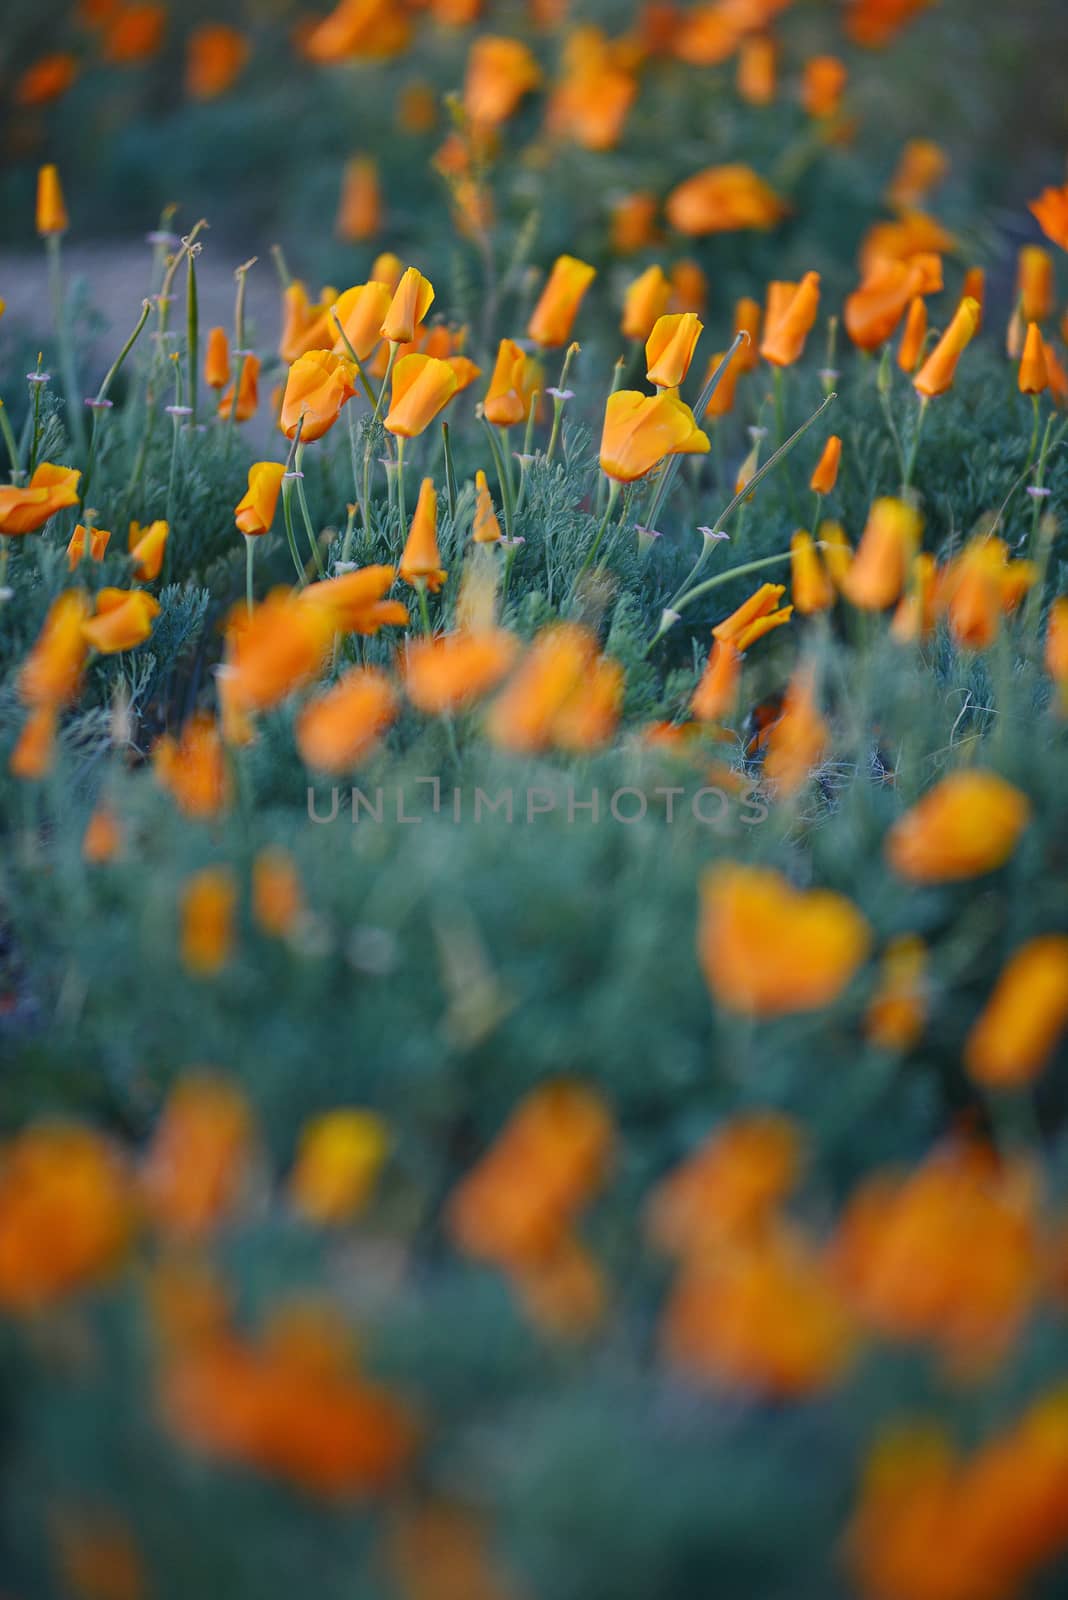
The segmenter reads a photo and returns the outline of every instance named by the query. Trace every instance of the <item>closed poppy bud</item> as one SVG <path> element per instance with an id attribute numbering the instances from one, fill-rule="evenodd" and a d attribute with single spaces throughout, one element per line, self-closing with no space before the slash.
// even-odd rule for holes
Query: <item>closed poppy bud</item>
<path id="1" fill-rule="evenodd" d="M 254 417 L 258 408 L 258 383 L 261 363 L 259 357 L 249 353 L 240 362 L 240 376 L 237 391 L 236 406 L 234 400 L 234 384 L 230 384 L 221 397 L 218 408 L 218 415 L 225 420 L 232 416 L 236 422 L 246 422 Z"/>
<path id="2" fill-rule="evenodd" d="M 167 14 L 164 5 L 149 3 L 134 3 L 119 6 L 107 32 L 104 49 L 105 59 L 111 64 L 130 65 L 150 59 L 161 47 L 166 26 Z"/>
<path id="3" fill-rule="evenodd" d="M 99 805 L 90 818 L 83 836 L 81 851 L 83 860 L 91 864 L 100 864 L 116 859 L 122 850 L 123 836 L 121 825 L 114 812 L 104 805 Z"/>
<path id="4" fill-rule="evenodd" d="M 707 453 L 710 448 L 708 437 L 698 428 L 691 410 L 669 391 L 663 390 L 655 396 L 646 396 L 636 391 L 619 391 L 610 395 L 607 401 L 600 450 L 600 467 L 607 476 L 621 482 L 631 482 L 645 476 L 669 456 L 679 454 Z"/>
<path id="5" fill-rule="evenodd" d="M 705 417 L 727 417 L 734 409 L 734 401 L 739 379 L 742 375 L 741 348 L 735 351 L 714 390 L 705 409 Z M 705 374 L 705 387 L 709 386 L 726 354 L 726 350 L 718 350 L 709 362 Z"/>
<path id="6" fill-rule="evenodd" d="M 744 41 L 738 60 L 737 81 L 738 93 L 748 104 L 765 107 L 774 101 L 777 82 L 777 47 L 774 38 L 769 35 L 754 35 Z"/>
<path id="7" fill-rule="evenodd" d="M 966 272 L 962 290 L 962 298 L 970 298 L 975 300 L 979 308 L 979 318 L 977 326 L 977 332 L 982 331 L 986 292 L 986 273 L 981 267 L 971 267 Z"/>
<path id="8" fill-rule="evenodd" d="M 479 468 L 476 474 L 476 504 L 472 532 L 473 542 L 480 544 L 490 544 L 498 542 L 501 537 L 500 525 L 495 512 L 486 476 L 485 471 Z"/>
<path id="9" fill-rule="evenodd" d="M 847 898 L 825 890 L 797 890 L 779 873 L 771 869 L 724 863 L 706 872 L 702 881 L 698 949 L 703 972 L 716 1001 L 724 1010 L 763 1018 L 821 1010 L 838 998 L 867 956 L 872 936 L 867 922 Z"/>
<path id="10" fill-rule="evenodd" d="M 364 1209 L 388 1154 L 390 1143 L 387 1127 L 380 1117 L 369 1111 L 345 1108 L 325 1113 L 306 1124 L 301 1133 L 296 1162 L 289 1183 L 290 1198 L 296 1210 L 309 1221 L 325 1225 L 336 1225 L 350 1221 Z"/>
<path id="11" fill-rule="evenodd" d="M 128 549 L 134 563 L 134 575 L 141 581 L 153 581 L 159 577 L 162 567 L 170 528 L 166 521 L 157 520 L 144 529 L 136 521 L 129 524 Z"/>
<path id="12" fill-rule="evenodd" d="M 204 365 L 204 381 L 212 389 L 221 390 L 229 383 L 231 375 L 229 349 L 226 332 L 220 325 L 210 329 L 207 341 Z"/>
<path id="13" fill-rule="evenodd" d="M 340 356 L 349 356 L 349 345 L 360 362 L 367 360 L 381 340 L 381 327 L 390 307 L 392 292 L 387 284 L 373 280 L 351 288 L 340 295 L 331 310 L 329 321 L 329 332 L 335 335 L 334 353 Z M 338 330 L 339 323 L 344 337 Z"/>
<path id="14" fill-rule="evenodd" d="M 911 1049 L 922 1033 L 927 1010 L 924 989 L 927 955 L 923 940 L 914 935 L 906 935 L 894 940 L 888 945 L 882 960 L 879 984 L 866 1013 L 865 1030 L 868 1040 L 879 1048 L 891 1051 L 905 1051 Z"/>
<path id="15" fill-rule="evenodd" d="M 434 299 L 433 285 L 415 267 L 408 267 L 398 282 L 381 328 L 381 337 L 392 343 L 406 343 L 414 339 L 418 327 L 425 317 Z"/>
<path id="16" fill-rule="evenodd" d="M 413 586 L 423 585 L 432 593 L 437 593 L 448 575 L 441 569 L 437 538 L 437 498 L 433 480 L 427 477 L 422 482 L 414 516 L 398 569 L 402 580 Z"/>
<path id="17" fill-rule="evenodd" d="M 785 585 L 764 583 L 729 616 L 713 628 L 713 635 L 718 640 L 732 642 L 737 650 L 743 653 L 768 632 L 788 623 L 793 613 L 793 605 L 779 608 L 779 602 L 785 592 Z"/>
<path id="18" fill-rule="evenodd" d="M 247 536 L 260 536 L 270 531 L 274 519 L 281 485 L 285 472 L 284 465 L 273 462 L 257 462 L 248 471 L 248 490 L 235 509 L 235 523 L 238 531 Z"/>
<path id="19" fill-rule="evenodd" d="M 752 229 L 767 230 L 775 226 L 786 213 L 786 207 L 774 190 L 747 165 L 738 163 L 705 169 L 677 186 L 669 195 L 666 204 L 666 214 L 671 225 L 683 234 L 694 236 Z"/>
<path id="20" fill-rule="evenodd" d="M 103 560 L 111 535 L 109 531 L 77 524 L 67 547 L 68 566 L 72 572 L 88 554 L 88 560 L 99 562 Z"/>
<path id="21" fill-rule="evenodd" d="M 625 297 L 621 329 L 626 338 L 645 341 L 657 320 L 666 310 L 671 293 L 671 284 L 660 265 L 652 265 L 628 287 Z"/>
<path id="22" fill-rule="evenodd" d="M 32 709 L 12 752 L 9 764 L 11 776 L 24 780 L 37 780 L 47 775 L 53 764 L 57 719 L 57 709 L 49 703 Z"/>
<path id="23" fill-rule="evenodd" d="M 732 364 L 738 367 L 739 373 L 755 370 L 759 363 L 759 345 L 762 316 L 762 309 L 758 301 L 750 297 L 743 297 L 737 301 L 735 308 L 734 327 L 735 336 L 741 332 L 747 333 L 747 340 L 742 343 L 735 356 Z"/>
<path id="24" fill-rule="evenodd" d="M 794 607 L 799 614 L 807 615 L 827 609 L 834 603 L 835 591 L 809 533 L 805 531 L 798 531 L 791 538 L 791 588 Z"/>
<path id="25" fill-rule="evenodd" d="M 343 407 L 355 392 L 355 369 L 351 361 L 328 350 L 312 350 L 297 359 L 289 369 L 279 420 L 282 432 L 292 440 L 303 417 L 301 440 L 305 443 L 319 439 L 334 425 Z"/>
<path id="26" fill-rule="evenodd" d="M 491 381 L 483 403 L 483 410 L 487 420 L 496 426 L 504 428 L 515 425 L 528 417 L 535 392 L 543 388 L 544 376 L 541 366 L 511 339 L 501 339 Z"/>
<path id="27" fill-rule="evenodd" d="M 1068 1024 L 1068 935 L 1053 934 L 1033 939 L 1018 950 L 1004 968 L 991 997 L 966 1040 L 964 1056 L 966 1066 L 973 1079 L 989 1088 L 1019 1088 L 1032 1083 L 1042 1070 Z"/>
<path id="28" fill-rule="evenodd" d="M 92 647 L 102 654 L 118 653 L 134 648 L 145 641 L 151 633 L 154 620 L 160 609 L 159 602 L 144 590 L 129 591 L 113 588 L 104 588 L 96 595 L 96 614 L 82 625 L 83 636 Z"/>
<path id="29" fill-rule="evenodd" d="M 910 374 L 914 372 L 922 355 L 928 329 L 928 316 L 926 304 L 922 297 L 916 296 L 911 302 L 898 352 L 898 367 L 904 372 Z"/>
<path id="30" fill-rule="evenodd" d="M 847 67 L 839 58 L 828 54 L 807 59 L 803 72 L 801 97 L 803 108 L 809 116 L 820 119 L 833 117 L 837 114 L 848 77 Z"/>
<path id="31" fill-rule="evenodd" d="M 932 883 L 957 881 L 994 871 L 1009 859 L 1032 813 L 1026 796 L 995 773 L 979 769 L 958 770 L 942 780 L 897 821 L 886 836 L 885 857 L 897 873 L 911 882 Z"/>
<path id="32" fill-rule="evenodd" d="M 922 524 L 919 515 L 911 505 L 899 500 L 884 497 L 873 504 L 863 536 L 842 586 L 843 591 L 852 604 L 862 609 L 882 610 L 897 601 L 903 590 L 919 540 Z"/>
<path id="33" fill-rule="evenodd" d="M 253 863 L 252 880 L 252 910 L 254 919 L 261 930 L 274 937 L 284 938 L 294 929 L 305 907 L 299 874 L 291 856 L 281 849 L 265 848 L 258 853 Z"/>
<path id="34" fill-rule="evenodd" d="M 942 290 L 943 284 L 941 257 L 934 253 L 919 253 L 906 261 L 880 258 L 867 267 L 862 285 L 847 298 L 844 309 L 844 323 L 849 336 L 858 347 L 870 351 L 875 350 L 893 335 L 912 299 Z"/>
<path id="35" fill-rule="evenodd" d="M 703 722 L 720 722 L 732 712 L 736 703 L 741 670 L 741 654 L 731 641 L 714 640 L 706 666 L 693 695 L 690 708 L 694 717 Z"/>
<path id="36" fill-rule="evenodd" d="M 187 970 L 197 977 L 214 977 L 226 964 L 232 952 L 237 891 L 232 875 L 227 868 L 206 868 L 193 875 L 184 885 L 181 896 L 181 959 Z"/>
<path id="37" fill-rule="evenodd" d="M 17 536 L 36 531 L 58 511 L 77 504 L 79 499 L 78 486 L 81 475 L 80 471 L 43 462 L 37 466 L 28 484 L 22 487 L 0 485 L 0 533 Z"/>
<path id="38" fill-rule="evenodd" d="M 185 84 L 187 94 L 194 99 L 204 101 L 218 98 L 234 84 L 248 61 L 250 51 L 248 43 L 239 31 L 224 24 L 205 24 L 193 30 L 189 38 L 187 49 Z"/>
<path id="39" fill-rule="evenodd" d="M 818 273 L 808 272 L 788 302 L 767 318 L 760 354 L 767 360 L 781 367 L 793 365 L 803 353 L 805 342 L 818 314 L 820 291 L 820 277 Z"/>
<path id="40" fill-rule="evenodd" d="M 620 256 L 635 253 L 653 242 L 657 234 L 656 223 L 659 203 L 656 195 L 649 191 L 628 195 L 613 206 L 611 221 L 611 239 L 613 252 Z"/>
<path id="41" fill-rule="evenodd" d="M 355 667 L 344 673 L 332 687 L 306 705 L 297 720 L 296 729 L 297 744 L 302 758 L 309 767 L 332 774 L 348 770 L 371 753 L 396 716 L 396 695 L 386 674 L 376 668 Z"/>
<path id="42" fill-rule="evenodd" d="M 1022 394 L 1039 395 L 1049 387 L 1049 379 L 1043 338 L 1037 323 L 1031 322 L 1028 328 L 1018 375 L 1018 386 Z"/>
<path id="43" fill-rule="evenodd" d="M 1042 322 L 1052 315 L 1056 302 L 1056 284 L 1052 254 L 1042 246 L 1022 246 L 1018 259 L 1017 296 L 1024 323 Z"/>
<path id="44" fill-rule="evenodd" d="M 708 284 L 706 276 L 698 263 L 690 258 L 684 258 L 673 264 L 670 272 L 671 296 L 667 310 L 674 312 L 692 311 L 700 314 L 704 311 L 708 297 Z"/>
<path id="45" fill-rule="evenodd" d="M 647 377 L 649 382 L 662 389 L 677 389 L 686 377 L 703 325 L 694 312 L 660 316 L 646 340 Z"/>
<path id="46" fill-rule="evenodd" d="M 595 268 L 571 256 L 563 255 L 557 259 L 545 284 L 528 324 L 528 336 L 538 344 L 548 348 L 563 345 L 568 341 L 581 301 L 597 273 Z"/>
<path id="47" fill-rule="evenodd" d="M 344 171 L 336 227 L 337 237 L 346 242 L 361 242 L 375 237 L 381 228 L 381 199 L 377 165 L 372 157 L 354 157 L 347 163 Z"/>
<path id="48" fill-rule="evenodd" d="M 459 389 L 459 378 L 449 361 L 414 352 L 396 362 L 393 369 L 390 409 L 384 421 L 385 428 L 392 433 L 407 438 L 416 437 L 424 431 Z"/>
<path id="49" fill-rule="evenodd" d="M 936 594 L 937 609 L 947 613 L 951 635 L 962 649 L 987 650 L 997 637 L 1003 615 L 1014 610 L 1035 580 L 1036 570 L 1032 562 L 1009 561 L 1007 547 L 1002 540 L 980 536 L 970 541 L 940 576 Z"/>
<path id="50" fill-rule="evenodd" d="M 810 480 L 810 487 L 816 494 L 825 495 L 833 492 L 837 482 L 841 458 L 842 442 L 839 436 L 831 435 L 827 441 L 819 461 Z"/>
<path id="51" fill-rule="evenodd" d="M 65 233 L 70 225 L 57 166 L 49 164 L 40 168 L 38 175 L 36 213 L 36 230 L 41 237 Z"/>

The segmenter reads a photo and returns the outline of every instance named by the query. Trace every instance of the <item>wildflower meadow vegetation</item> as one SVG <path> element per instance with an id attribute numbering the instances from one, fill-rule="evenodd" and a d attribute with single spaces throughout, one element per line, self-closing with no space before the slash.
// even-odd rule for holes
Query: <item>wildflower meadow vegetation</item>
<path id="1" fill-rule="evenodd" d="M 976 8 L 953 0 L 325 1 L 9 3 L 0 66 L 0 662 L 0 1597 L 46 1600 L 1053 1600 L 1068 1593 L 1068 204 L 1061 7 Z M 106 236 L 140 277 L 120 324 L 100 317 L 76 250 Z M 225 319 L 206 314 L 208 273 L 233 273 Z"/>

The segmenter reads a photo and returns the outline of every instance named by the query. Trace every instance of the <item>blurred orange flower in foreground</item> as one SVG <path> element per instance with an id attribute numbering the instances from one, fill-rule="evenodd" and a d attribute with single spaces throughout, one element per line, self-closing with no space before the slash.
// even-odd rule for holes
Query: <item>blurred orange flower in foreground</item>
<path id="1" fill-rule="evenodd" d="M 1026 796 L 992 771 L 970 769 L 951 774 L 934 787 L 894 824 L 887 836 L 885 849 L 888 861 L 901 876 L 916 882 L 946 882 L 975 876 L 995 870 L 1009 859 L 1032 813 Z"/>
<path id="2" fill-rule="evenodd" d="M 867 956 L 872 936 L 866 920 L 847 898 L 826 890 L 797 890 L 776 870 L 724 862 L 707 870 L 702 880 L 698 950 L 703 972 L 717 1002 L 725 1009 L 764 1018 L 821 1009 L 838 998 Z"/>
<path id="3" fill-rule="evenodd" d="M 31 1127 L 0 1147 L 0 1308 L 26 1314 L 91 1285 L 119 1264 L 133 1234 L 135 1212 L 130 1181 L 110 1143 L 90 1129 L 52 1123 Z"/>

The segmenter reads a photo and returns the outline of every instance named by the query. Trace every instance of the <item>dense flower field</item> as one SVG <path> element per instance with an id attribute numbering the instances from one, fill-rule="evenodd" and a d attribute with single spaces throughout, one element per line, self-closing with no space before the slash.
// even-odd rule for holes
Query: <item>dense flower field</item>
<path id="1" fill-rule="evenodd" d="M 155 4 L 78 0 L 48 40 L 19 5 L 5 94 L 13 235 L 33 233 L 47 341 L 0 308 L 0 1593 L 5 1600 L 314 1597 L 318 1600 L 1051 1600 L 1068 1589 L 1068 562 L 1067 186 L 1057 151 L 1016 208 L 981 209 L 982 173 L 956 160 L 953 117 L 919 116 L 908 79 L 940 20 L 926 0 L 731 0 L 609 8 L 356 0 L 300 15 L 283 3 L 172 16 Z M 144 295 L 108 330 L 68 266 L 95 160 L 103 194 L 122 161 L 101 130 L 116 103 L 162 151 L 139 100 L 162 82 L 219 148 L 215 218 L 172 205 L 142 219 Z M 311 94 L 274 156 L 258 98 L 278 57 Z M 306 177 L 282 248 L 228 183 L 243 164 L 272 195 Z M 211 326 L 197 284 L 220 251 L 234 265 L 233 318 Z M 340 150 L 313 115 L 368 96 L 362 147 Z M 249 314 L 250 282 L 276 284 L 273 325 Z"/>

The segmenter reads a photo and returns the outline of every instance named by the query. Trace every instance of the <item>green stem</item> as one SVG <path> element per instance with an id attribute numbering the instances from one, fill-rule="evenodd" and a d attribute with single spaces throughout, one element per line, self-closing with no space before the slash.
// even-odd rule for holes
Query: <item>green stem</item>
<path id="1" fill-rule="evenodd" d="M 302 462 L 305 448 L 303 442 L 297 448 L 294 459 L 294 471 L 298 501 L 307 536 L 316 568 L 321 580 L 326 576 L 318 540 L 312 522 L 303 481 Z"/>
<path id="2" fill-rule="evenodd" d="M 254 607 L 254 560 L 255 538 L 249 535 L 245 535 L 246 553 L 246 603 L 247 613 L 251 617 Z"/>
<path id="3" fill-rule="evenodd" d="M 427 587 L 425 579 L 417 580 L 416 587 L 424 636 L 428 638 L 432 636 L 432 627 L 430 619 L 427 597 Z"/>
<path id="4" fill-rule="evenodd" d="M 700 393 L 694 411 L 695 418 L 700 423 L 734 356 L 743 343 L 748 343 L 748 334 L 743 330 L 737 334 L 730 347 Z M 680 457 L 674 455 L 668 461 L 656 484 L 643 525 L 654 530 L 659 511 L 679 469 Z"/>
<path id="5" fill-rule="evenodd" d="M 442 422 L 442 435 L 445 469 L 446 487 L 451 526 L 455 529 L 457 505 L 457 484 L 448 422 Z"/>
<path id="6" fill-rule="evenodd" d="M 907 490 L 911 487 L 921 438 L 930 398 L 926 396 L 921 396 L 914 432 L 903 476 L 903 490 Z"/>
<path id="7" fill-rule="evenodd" d="M 685 594 L 663 613 L 658 630 L 647 646 L 644 654 L 648 654 L 659 641 L 679 619 L 682 610 L 704 595 L 733 580 L 787 561 L 793 559 L 790 551 L 756 560 L 737 566 L 706 580 Z"/>
<path id="8" fill-rule="evenodd" d="M 10 422 L 6 405 L 0 398 L 0 432 L 3 436 L 10 460 L 11 466 L 12 482 L 17 484 L 21 477 L 21 466 L 18 446 Z"/>
<path id="9" fill-rule="evenodd" d="M 146 298 L 142 304 L 141 316 L 102 382 L 93 403 L 89 445 L 86 468 L 82 479 L 80 501 L 85 506 L 95 466 L 101 412 L 106 409 L 106 404 L 111 386 L 146 324 L 151 311 L 151 302 Z"/>
<path id="10" fill-rule="evenodd" d="M 405 461 L 405 445 L 406 441 L 404 435 L 397 435 L 397 494 L 399 518 L 400 538 L 399 550 L 403 550 L 408 534 L 404 475 Z"/>
<path id="11" fill-rule="evenodd" d="M 581 579 L 592 564 L 606 532 L 620 492 L 620 484 L 616 479 L 610 479 L 606 507 L 596 534 L 585 559 L 577 572 L 572 588 L 572 594 Z"/>
<path id="12" fill-rule="evenodd" d="M 70 437 L 81 454 L 85 451 L 86 443 L 83 411 L 77 390 L 77 376 L 74 354 L 66 312 L 62 265 L 61 234 L 53 233 L 47 236 L 50 288 L 61 373 L 68 413 Z"/>

